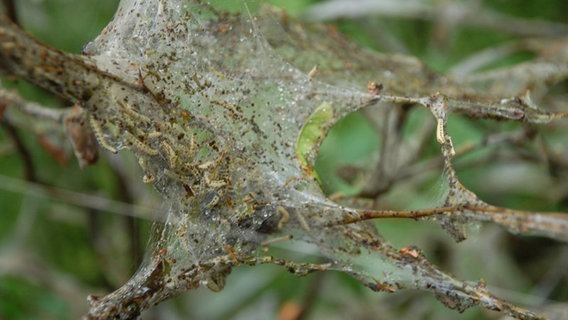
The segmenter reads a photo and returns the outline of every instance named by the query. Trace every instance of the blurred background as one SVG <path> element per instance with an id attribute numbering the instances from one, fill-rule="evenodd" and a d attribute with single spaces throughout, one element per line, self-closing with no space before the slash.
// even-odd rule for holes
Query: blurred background
<path id="1" fill-rule="evenodd" d="M 142 182 L 136 159 L 126 153 L 114 155 L 101 151 L 97 164 L 80 169 L 69 142 L 62 128 L 12 116 L 3 118 L 0 128 L 0 319 L 77 319 L 87 311 L 87 294 L 103 294 L 118 288 L 133 274 L 142 259 L 152 221 L 161 204 L 158 194 Z M 562 36 L 568 22 L 568 2 L 563 0 L 390 1 L 374 0 L 341 1 L 277 0 L 267 2 L 285 9 L 291 16 L 306 20 L 330 23 L 347 37 L 370 49 L 386 53 L 414 55 L 433 71 L 459 76 L 471 71 L 471 58 L 489 56 L 478 70 L 498 69 L 533 59 L 538 55 L 528 50 L 509 50 L 507 45 L 526 37 L 545 38 Z M 429 293 L 405 291 L 394 294 L 374 293 L 343 274 L 323 273 L 297 279 L 275 266 L 239 267 L 231 275 L 224 290 L 217 294 L 201 288 L 164 303 L 144 314 L 143 319 L 497 319 L 502 315 L 475 308 L 460 314 L 446 308 Z M 516 237 L 492 225 L 474 226 L 469 240 L 457 244 L 434 223 L 407 221 L 380 221 L 377 226 L 383 236 L 397 246 L 418 245 L 431 260 L 458 278 L 472 280 L 485 279 L 491 291 L 502 298 L 538 309 L 541 305 L 567 302 L 568 296 L 568 247 L 555 241 L 536 237 Z M 456 147 L 478 142 L 501 133 L 520 134 L 520 138 L 498 147 L 480 147 L 456 159 L 455 165 L 462 182 L 482 199 L 492 204 L 520 209 L 568 212 L 568 173 L 562 165 L 568 161 L 566 120 L 544 127 L 486 120 L 476 121 L 456 115 L 450 118 L 449 129 Z M 111 18 L 118 5 L 117 0 L 3 0 L 6 12 L 11 12 L 24 29 L 43 41 L 62 50 L 79 53 L 84 45 L 98 34 Z M 316 167 L 329 195 L 361 195 L 365 173 L 375 167 L 385 141 L 364 112 L 352 114 L 337 124 L 322 146 Z M 440 183 L 439 148 L 434 138 L 425 143 L 416 164 L 416 177 L 380 191 L 368 200 L 393 209 L 436 205 L 444 191 Z M 69 107 L 68 103 L 24 82 L 2 77 L 2 87 L 17 89 L 24 98 L 55 108 Z M 429 114 L 424 110 L 411 110 L 402 130 L 410 139 L 422 126 Z M 564 97 L 564 104 L 551 106 L 556 110 L 568 111 L 568 83 L 564 82 L 552 89 L 555 96 Z M 214 1 L 223 7 L 232 7 L 233 3 Z M 252 11 L 265 2 L 251 2 Z"/>

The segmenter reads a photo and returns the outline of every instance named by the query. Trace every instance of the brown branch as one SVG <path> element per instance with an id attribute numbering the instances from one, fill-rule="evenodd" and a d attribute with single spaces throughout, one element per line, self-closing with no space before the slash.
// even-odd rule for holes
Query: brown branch
<path id="1" fill-rule="evenodd" d="M 45 120 L 60 123 L 69 111 L 68 109 L 58 109 L 50 108 L 40 104 L 25 100 L 19 95 L 17 91 L 11 90 L 0 89 L 0 104 L 4 104 L 7 106 L 11 106 L 16 108 L 22 112 L 26 114 L 39 120 Z"/>
<path id="2" fill-rule="evenodd" d="M 126 82 L 118 77 L 98 69 L 94 62 L 89 58 L 85 56 L 66 53 L 42 43 L 22 30 L 5 15 L 0 14 L 0 70 L 26 80 L 59 96 L 71 102 L 87 102 L 93 95 L 106 82 L 117 82 L 137 90 L 142 90 L 139 85 Z"/>
<path id="3" fill-rule="evenodd" d="M 41 43 L 23 31 L 5 15 L 0 15 L 0 69 L 11 74 L 27 80 L 37 85 L 61 96 L 69 101 L 88 100 L 98 85 L 97 77 L 91 76 L 96 69 L 93 63 L 83 57 L 65 53 Z"/>
<path id="4" fill-rule="evenodd" d="M 14 0 L 2 0 L 2 5 L 4 6 L 6 13 L 7 16 L 10 17 L 11 20 L 17 23 L 18 19 L 17 18 L 17 14 Z"/>
<path id="5" fill-rule="evenodd" d="M 568 241 L 568 214 L 552 212 L 540 213 L 528 211 L 508 209 L 489 205 L 465 205 L 461 206 L 451 206 L 414 210 L 368 210 L 346 209 L 350 213 L 344 216 L 342 221 L 336 221 L 328 224 L 327 227 L 356 223 L 367 220 L 376 219 L 395 218 L 418 219 L 433 217 L 440 215 L 461 216 L 472 219 L 482 221 L 491 221 L 505 227 L 514 233 L 537 235 L 545 236 L 564 241 Z"/>
<path id="6" fill-rule="evenodd" d="M 398 279 L 392 275 L 383 282 L 374 279 L 372 275 L 356 271 L 347 272 L 372 290 L 377 291 L 395 292 L 399 289 L 412 287 L 433 292 L 440 301 L 449 308 L 462 312 L 468 308 L 479 305 L 491 310 L 502 312 L 518 319 L 545 319 L 539 315 L 514 305 L 498 298 L 489 292 L 483 279 L 476 283 L 460 281 L 445 273 L 432 264 L 416 247 L 407 247 L 397 250 L 385 242 L 378 241 L 373 237 L 353 228 L 346 227 L 337 232 L 375 252 L 391 263 L 399 266 L 399 272 L 403 273 L 412 272 Z"/>

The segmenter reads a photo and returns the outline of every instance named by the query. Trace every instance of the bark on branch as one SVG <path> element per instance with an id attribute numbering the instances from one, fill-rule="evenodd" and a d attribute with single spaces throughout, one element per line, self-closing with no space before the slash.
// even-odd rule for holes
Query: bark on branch
<path id="1" fill-rule="evenodd" d="M 4 73 L 24 79 L 38 86 L 62 97 L 74 103 L 88 101 L 105 80 L 123 82 L 118 78 L 99 69 L 91 59 L 85 56 L 62 52 L 39 41 L 21 29 L 5 15 L 0 14 L 0 70 Z"/>

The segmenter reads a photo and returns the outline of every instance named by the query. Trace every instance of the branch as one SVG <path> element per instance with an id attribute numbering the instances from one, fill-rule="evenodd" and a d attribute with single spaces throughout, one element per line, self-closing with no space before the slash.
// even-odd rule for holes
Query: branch
<path id="1" fill-rule="evenodd" d="M 81 207 L 93 209 L 115 213 L 121 215 L 132 215 L 139 218 L 154 220 L 156 217 L 152 214 L 156 212 L 156 208 L 140 207 L 106 198 L 73 191 L 39 184 L 0 175 L 0 188 L 8 191 L 31 195 L 42 198 L 48 198 L 75 205 Z"/>
<path id="2" fill-rule="evenodd" d="M 0 14 L 0 71 L 22 78 L 66 99 L 73 102 L 87 102 L 106 80 L 121 83 L 134 87 L 115 76 L 100 70 L 90 58 L 84 56 L 66 53 L 51 47 L 38 41 L 22 30 L 5 15 Z"/>

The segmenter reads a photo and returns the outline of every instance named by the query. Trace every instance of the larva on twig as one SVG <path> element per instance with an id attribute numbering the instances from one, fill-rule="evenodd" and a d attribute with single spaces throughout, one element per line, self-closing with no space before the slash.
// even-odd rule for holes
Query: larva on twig
<path id="1" fill-rule="evenodd" d="M 117 153 L 117 149 L 110 145 L 104 136 L 104 135 L 101 124 L 92 116 L 89 116 L 89 122 L 93 130 L 93 132 L 97 140 L 102 147 L 113 153 Z"/>
<path id="2" fill-rule="evenodd" d="M 280 219 L 278 223 L 278 230 L 281 230 L 284 226 L 289 220 L 290 216 L 289 212 L 283 207 L 282 206 L 278 206 L 277 208 L 277 212 L 280 216 Z"/>
<path id="3" fill-rule="evenodd" d="M 177 155 L 174 150 L 172 146 L 167 142 L 163 140 L 162 142 L 161 140 L 161 147 L 164 152 L 164 154 L 167 159 L 169 166 L 172 170 L 176 165 Z"/>
<path id="4" fill-rule="evenodd" d="M 445 137 L 444 124 L 442 119 L 437 119 L 437 123 L 436 136 L 437 140 L 440 144 L 444 144 L 446 141 Z"/>
<path id="5" fill-rule="evenodd" d="M 223 187 L 227 185 L 227 182 L 223 180 L 212 180 L 206 172 L 203 176 L 205 182 L 207 186 L 214 188 L 219 188 Z"/>
<path id="6" fill-rule="evenodd" d="M 449 153 L 452 158 L 455 154 L 455 152 L 451 138 L 449 135 L 446 139 L 446 134 L 444 126 L 444 122 L 442 119 L 438 119 L 437 122 L 436 135 L 437 141 L 442 145 L 446 145 L 446 143 L 449 147 Z"/>
<path id="7" fill-rule="evenodd" d="M 163 136 L 163 133 L 162 133 L 158 131 L 152 131 L 154 132 L 150 132 L 146 133 L 146 137 L 149 139 L 155 139 L 159 138 Z"/>
<path id="8" fill-rule="evenodd" d="M 128 115 L 137 120 L 142 121 L 147 123 L 151 123 L 151 119 L 148 117 L 144 115 L 139 113 L 133 109 L 129 106 L 125 104 L 120 101 L 116 101 L 121 110 Z"/>
<path id="9" fill-rule="evenodd" d="M 138 139 L 138 138 L 128 131 L 124 131 L 127 141 L 139 151 L 143 153 L 145 153 L 151 156 L 155 156 L 159 154 L 159 152 Z"/>
<path id="10" fill-rule="evenodd" d="M 300 211 L 295 210 L 297 218 L 299 222 L 301 227 L 306 231 L 310 232 L 311 230 L 311 229 L 308 224 L 305 218 L 302 213 L 298 212 Z"/>

